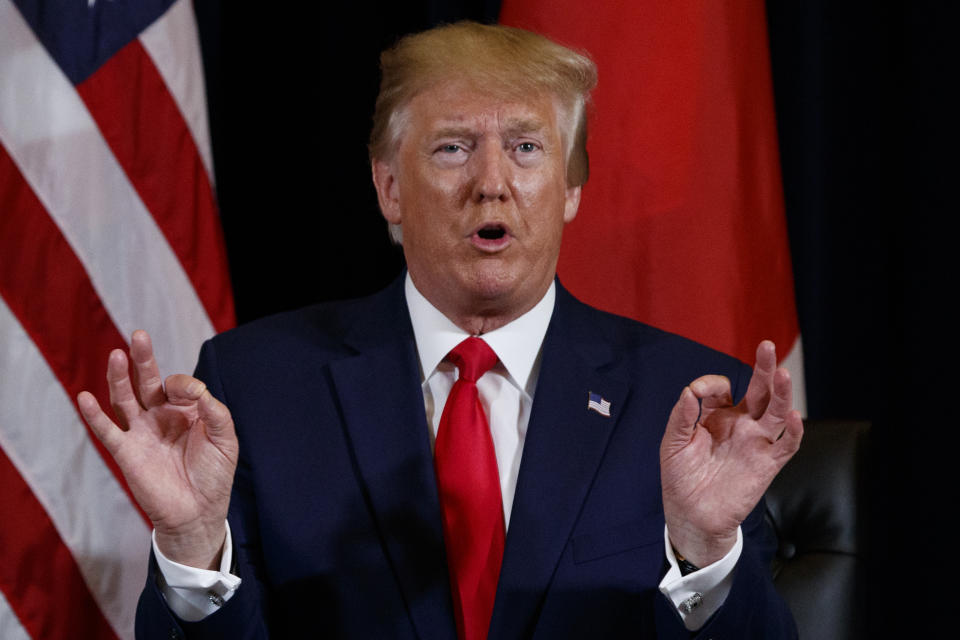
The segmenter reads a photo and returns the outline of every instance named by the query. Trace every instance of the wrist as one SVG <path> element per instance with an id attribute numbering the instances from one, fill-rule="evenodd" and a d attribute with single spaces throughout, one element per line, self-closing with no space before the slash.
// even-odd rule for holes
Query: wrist
<path id="1" fill-rule="evenodd" d="M 710 565 L 722 559 L 735 546 L 737 539 L 736 529 L 732 534 L 716 535 L 710 535 L 692 534 L 680 528 L 676 530 L 667 525 L 668 533 L 671 545 L 682 571 L 685 565 L 693 567 L 688 573 Z"/>
<path id="2" fill-rule="evenodd" d="M 155 531 L 155 540 L 157 547 L 166 558 L 174 562 L 194 568 L 210 570 L 219 570 L 220 562 L 226 535 L 225 521 L 220 521 L 219 526 L 205 527 L 189 532 L 162 532 L 158 526 Z"/>

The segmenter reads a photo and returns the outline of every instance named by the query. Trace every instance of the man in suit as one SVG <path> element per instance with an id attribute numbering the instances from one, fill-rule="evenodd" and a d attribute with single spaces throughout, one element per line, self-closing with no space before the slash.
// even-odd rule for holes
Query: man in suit
<path id="1" fill-rule="evenodd" d="M 519 30 L 462 23 L 408 37 L 383 55 L 383 79 L 370 142 L 373 177 L 383 214 L 403 243 L 408 272 L 388 289 L 367 299 L 319 306 L 267 319 L 219 336 L 204 346 L 195 377 L 175 374 L 162 383 L 146 333 L 133 334 L 129 360 L 121 350 L 110 354 L 108 374 L 117 427 L 87 392 L 78 398 L 82 413 L 124 471 L 132 490 L 155 526 L 151 571 L 138 611 L 138 633 L 144 637 L 263 637 L 436 638 L 691 637 L 791 637 L 792 620 L 765 573 L 771 547 L 758 504 L 771 479 L 798 448 L 803 426 L 791 405 L 790 381 L 769 342 L 759 345 L 755 370 L 679 337 L 589 308 L 565 292 L 554 277 L 563 228 L 576 214 L 587 172 L 585 103 L 596 76 L 591 61 L 540 36 Z"/>

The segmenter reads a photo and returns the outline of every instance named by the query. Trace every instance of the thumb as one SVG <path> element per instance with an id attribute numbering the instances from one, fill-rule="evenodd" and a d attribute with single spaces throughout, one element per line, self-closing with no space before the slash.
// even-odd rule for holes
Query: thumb
<path id="1" fill-rule="evenodd" d="M 185 374 L 174 374 L 167 377 L 164 386 L 167 400 L 173 405 L 186 407 L 198 402 L 203 393 L 205 393 L 206 387 L 204 383 L 197 379 Z"/>
<path id="2" fill-rule="evenodd" d="M 217 446 L 227 445 L 231 450 L 235 450 L 237 441 L 233 426 L 232 416 L 228 408 L 211 394 L 205 388 L 198 400 L 198 415 L 204 424 L 208 438 Z"/>
<path id="3" fill-rule="evenodd" d="M 693 436 L 697 420 L 700 414 L 699 400 L 688 385 L 683 390 L 669 417 L 661 444 L 661 460 L 667 459 L 688 445 Z"/>

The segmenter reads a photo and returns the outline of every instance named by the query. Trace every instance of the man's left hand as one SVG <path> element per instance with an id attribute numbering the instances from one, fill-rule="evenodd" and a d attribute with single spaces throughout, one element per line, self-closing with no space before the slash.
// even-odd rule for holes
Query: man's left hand
<path id="1" fill-rule="evenodd" d="M 800 413 L 792 409 L 791 377 L 785 368 L 777 368 L 775 345 L 765 340 L 757 348 L 756 363 L 746 394 L 739 404 L 733 406 L 729 379 L 722 376 L 709 375 L 698 378 L 685 388 L 671 413 L 661 445 L 660 456 L 664 512 L 670 539 L 675 549 L 696 566 L 703 567 L 721 559 L 734 545 L 738 527 L 758 502 L 774 477 L 799 448 L 803 430 Z"/>

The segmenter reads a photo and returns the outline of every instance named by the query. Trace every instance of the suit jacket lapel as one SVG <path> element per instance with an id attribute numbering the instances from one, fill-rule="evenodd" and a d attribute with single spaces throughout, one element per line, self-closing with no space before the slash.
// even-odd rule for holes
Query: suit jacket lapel
<path id="1" fill-rule="evenodd" d="M 362 317 L 345 340 L 358 354 L 332 363 L 331 372 L 358 469 L 367 490 L 367 497 L 418 637 L 456 640 L 438 498 L 420 385 L 419 365 L 400 278 Z M 616 358 L 609 344 L 589 332 L 584 306 L 558 286 L 557 304 L 543 347 L 540 373 L 521 463 L 489 638 L 529 638 L 552 576 L 570 536 L 629 390 L 628 382 L 606 368 Z M 586 409 L 589 390 L 611 402 L 610 418 Z"/>
<path id="2" fill-rule="evenodd" d="M 523 452 L 490 634 L 490 638 L 525 638 L 531 635 L 546 591 L 591 485 L 628 392 L 628 382 L 603 370 L 614 358 L 610 345 L 587 332 L 580 316 L 584 307 L 558 286 L 557 304 L 543 347 L 540 373 Z M 587 409 L 588 391 L 596 392 L 611 403 L 610 418 Z"/>
<path id="3" fill-rule="evenodd" d="M 367 491 L 367 499 L 419 638 L 456 639 L 442 539 L 439 504 L 420 385 L 419 365 L 403 293 L 402 278 L 376 300 L 381 304 L 363 315 L 346 340 L 359 354 L 331 363 L 331 371 L 358 469 Z"/>

